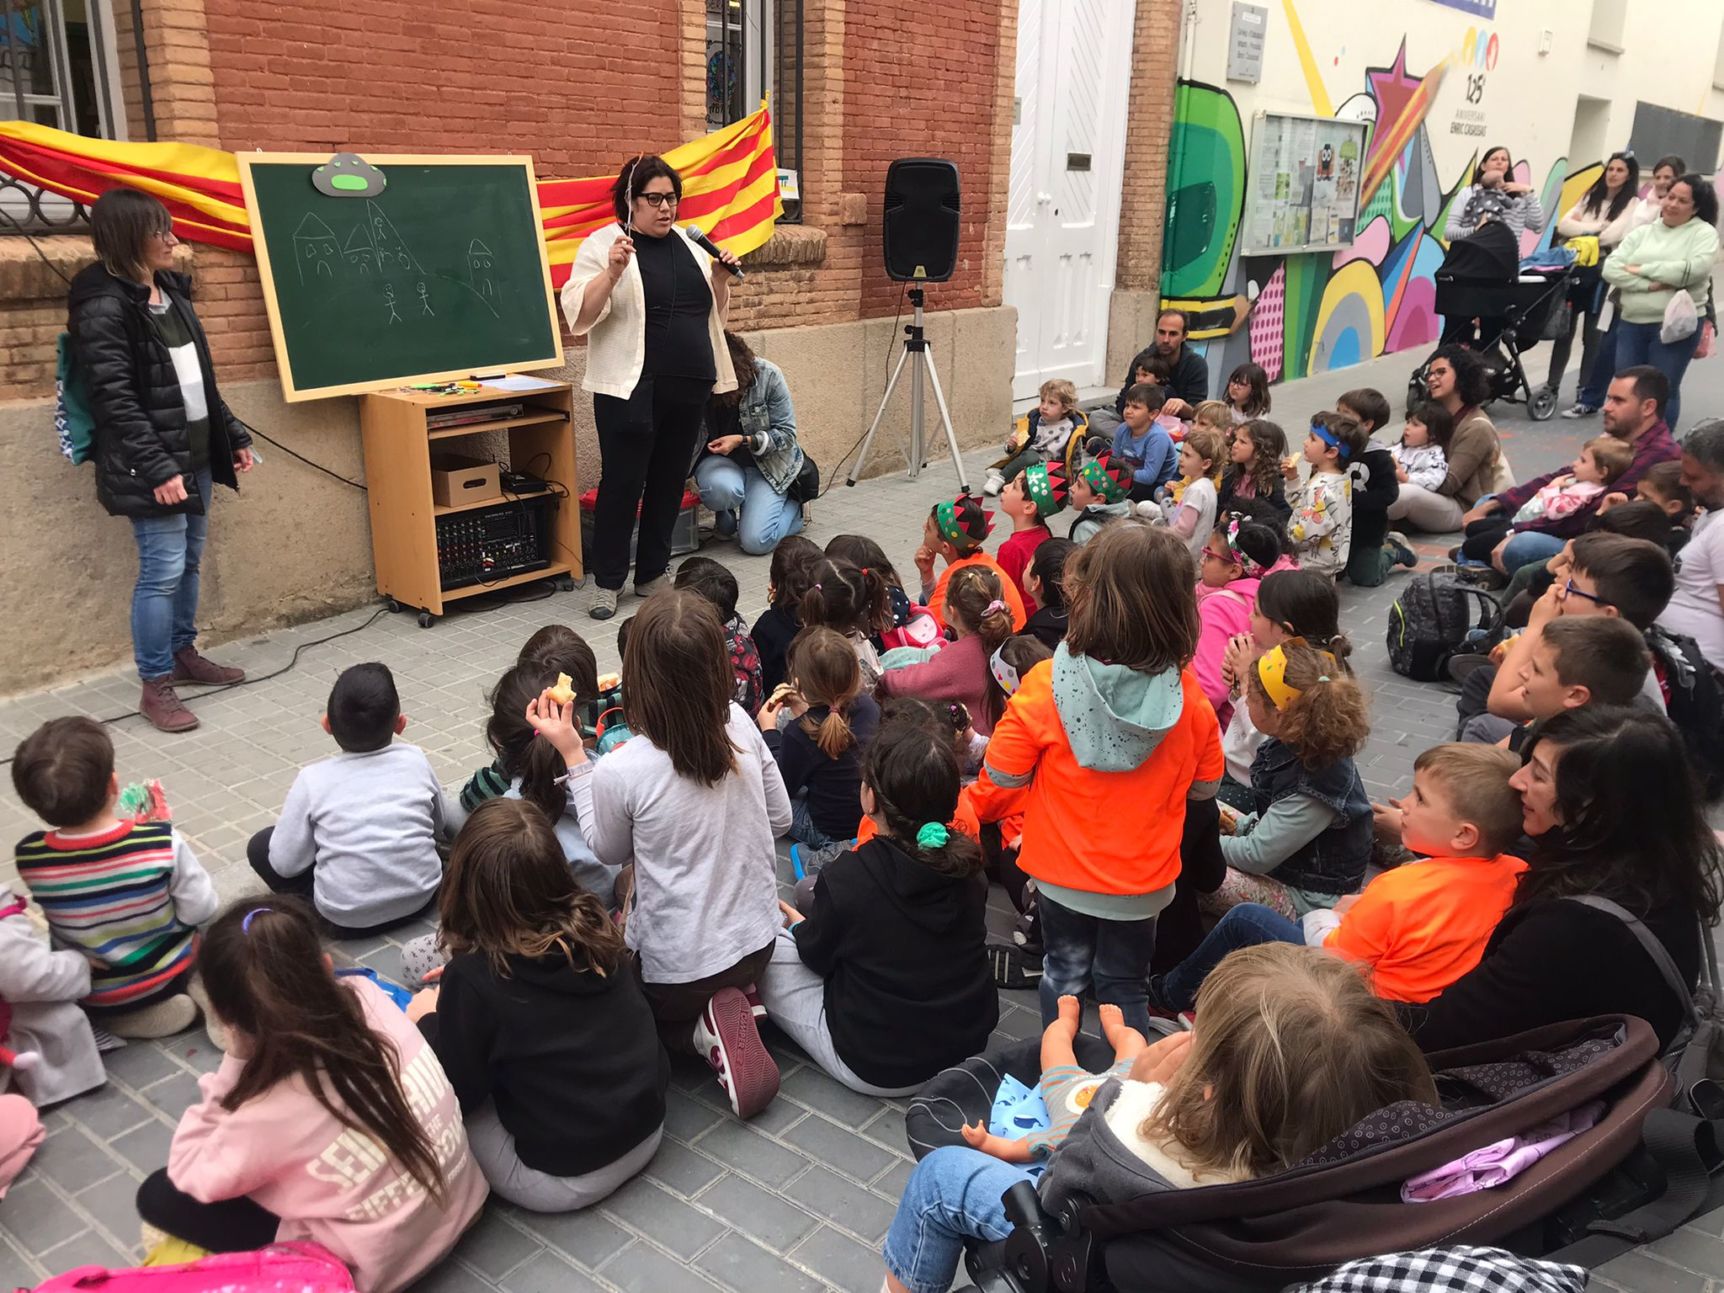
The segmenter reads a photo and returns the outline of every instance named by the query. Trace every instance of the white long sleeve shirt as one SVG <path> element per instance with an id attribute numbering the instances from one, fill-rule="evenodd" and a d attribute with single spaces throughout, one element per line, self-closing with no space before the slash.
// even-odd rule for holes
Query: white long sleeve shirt
<path id="1" fill-rule="evenodd" d="M 778 765 L 754 721 L 733 702 L 726 731 L 734 750 L 735 769 L 715 785 L 705 786 L 676 772 L 667 753 L 639 734 L 597 761 L 577 764 L 570 771 L 569 787 L 584 836 L 601 862 L 618 868 L 632 859 L 635 865 L 634 905 L 626 926 L 626 943 L 639 954 L 644 979 L 650 983 L 685 983 L 715 975 L 774 942 L 780 927 L 774 841 L 791 827 L 791 806 Z"/>

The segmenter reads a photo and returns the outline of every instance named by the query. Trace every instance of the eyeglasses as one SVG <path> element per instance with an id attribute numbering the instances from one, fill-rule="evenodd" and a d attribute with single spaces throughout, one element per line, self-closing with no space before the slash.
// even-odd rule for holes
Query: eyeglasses
<path id="1" fill-rule="evenodd" d="M 1206 545 L 1201 552 L 1204 559 L 1211 559 L 1231 565 L 1234 560 L 1230 552 L 1219 552 Z"/>
<path id="2" fill-rule="evenodd" d="M 677 205 L 679 201 L 679 195 L 673 192 L 652 192 L 637 194 L 640 199 L 645 201 L 655 209 Z"/>
<path id="3" fill-rule="evenodd" d="M 1561 595 L 1564 600 L 1571 595 L 1578 596 L 1597 605 L 1607 607 L 1611 605 L 1606 599 L 1583 590 L 1576 585 L 1571 577 L 1564 582 Z"/>

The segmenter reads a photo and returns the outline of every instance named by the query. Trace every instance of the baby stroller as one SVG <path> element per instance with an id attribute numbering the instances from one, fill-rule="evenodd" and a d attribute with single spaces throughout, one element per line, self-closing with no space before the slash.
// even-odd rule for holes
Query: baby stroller
<path id="1" fill-rule="evenodd" d="M 1716 1136 L 1721 1126 L 1669 1109 L 1672 1083 L 1651 1028 L 1638 1018 L 1615 1016 L 1563 1023 L 1432 1057 L 1442 1109 L 1404 1103 L 1375 1114 L 1289 1171 L 1257 1180 L 1166 1192 L 1105 1204 L 1078 1199 L 1056 1217 L 1026 1181 L 1004 1197 L 1015 1231 L 1002 1243 L 971 1246 L 967 1273 L 988 1293 L 1264 1293 L 1320 1276 L 1361 1255 L 1450 1244 L 1490 1244 L 1593 1268 L 1724 1200 Z M 1595 1123 L 1514 1178 L 1490 1189 L 1425 1203 L 1402 1202 L 1401 1182 L 1597 1101 L 1604 1107 Z M 986 1119 L 999 1072 L 1035 1081 L 1039 1040 L 937 1074 L 912 1103 L 905 1119 L 910 1148 L 920 1157 L 957 1137 L 947 1129 L 963 1119 Z M 1112 1054 L 1099 1054 L 1080 1036 L 1077 1059 L 1094 1070 L 1106 1065 Z"/>
<path id="2" fill-rule="evenodd" d="M 1534 391 L 1520 357 L 1543 339 L 1554 314 L 1567 296 L 1573 263 L 1521 269 L 1515 236 L 1506 225 L 1492 220 L 1471 236 L 1455 240 L 1436 274 L 1435 309 L 1446 318 L 1443 345 L 1458 340 L 1481 353 L 1491 373 L 1491 400 L 1525 404 L 1533 421 L 1546 421 L 1556 412 L 1557 394 L 1545 388 Z M 1409 406 L 1426 399 L 1425 374 L 1429 358 L 1409 378 Z"/>

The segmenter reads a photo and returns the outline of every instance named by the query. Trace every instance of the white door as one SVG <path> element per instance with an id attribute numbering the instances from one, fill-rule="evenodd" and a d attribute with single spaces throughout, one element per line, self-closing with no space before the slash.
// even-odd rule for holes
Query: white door
<path id="1" fill-rule="evenodd" d="M 1109 305 L 1114 277 L 1128 99 L 1134 0 L 1019 0 L 1015 111 L 1008 196 L 1004 298 L 1018 313 L 1013 399 L 1032 398 L 1043 381 L 1064 377 L 1082 388 L 1108 385 L 1104 369 Z"/>

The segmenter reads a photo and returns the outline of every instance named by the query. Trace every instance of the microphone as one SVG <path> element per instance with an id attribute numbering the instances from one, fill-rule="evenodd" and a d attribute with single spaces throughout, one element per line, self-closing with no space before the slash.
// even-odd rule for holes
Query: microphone
<path id="1" fill-rule="evenodd" d="M 704 232 L 698 225 L 689 224 L 684 227 L 689 239 L 704 250 L 734 277 L 740 280 L 746 276 L 740 266 L 732 266 L 720 259 L 720 249 Z"/>

